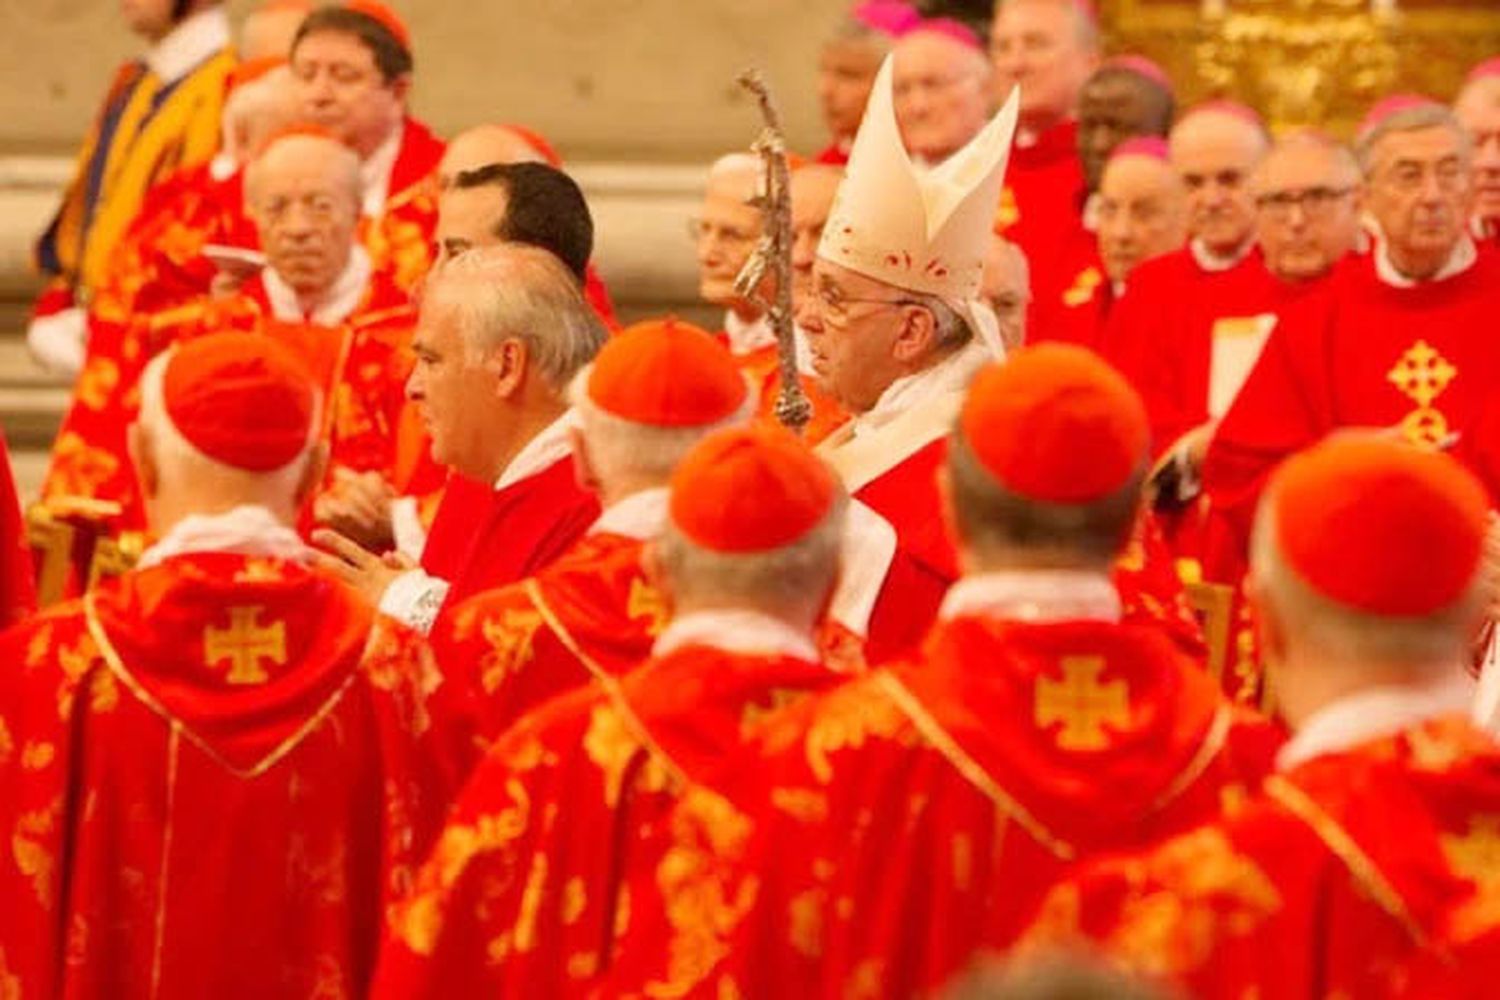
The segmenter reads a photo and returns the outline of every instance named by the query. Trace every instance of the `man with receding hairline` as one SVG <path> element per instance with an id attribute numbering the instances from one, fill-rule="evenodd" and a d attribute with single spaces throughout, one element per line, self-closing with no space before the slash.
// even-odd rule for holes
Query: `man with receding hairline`
<path id="1" fill-rule="evenodd" d="M 950 19 L 930 19 L 922 22 L 898 40 L 893 49 L 895 109 L 904 144 L 917 163 L 936 167 L 971 140 L 989 120 L 991 68 L 978 37 L 967 26 Z"/>
<path id="2" fill-rule="evenodd" d="M 1474 147 L 1474 169 L 1475 203 L 1473 215 L 1477 235 L 1492 241 L 1500 237 L 1500 59 L 1490 59 L 1476 66 L 1470 73 L 1453 106 L 1455 113 L 1470 136 Z"/>
<path id="3" fill-rule="evenodd" d="M 1359 167 L 1351 151 L 1333 139 L 1313 132 L 1295 133 L 1279 141 L 1262 161 L 1251 180 L 1257 207 L 1257 241 L 1268 270 L 1281 281 L 1294 284 L 1315 281 L 1327 275 L 1340 260 L 1357 249 L 1363 235 L 1360 225 L 1361 183 Z"/>

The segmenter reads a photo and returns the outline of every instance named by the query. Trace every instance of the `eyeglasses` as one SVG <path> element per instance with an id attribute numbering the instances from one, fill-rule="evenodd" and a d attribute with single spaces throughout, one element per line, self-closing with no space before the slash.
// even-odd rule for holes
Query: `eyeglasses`
<path id="1" fill-rule="evenodd" d="M 839 326 L 845 325 L 850 318 L 849 306 L 856 304 L 872 304 L 892 306 L 919 306 L 924 304 L 918 300 L 910 298 L 898 298 L 890 299 L 874 297 L 855 297 L 847 296 L 835 286 L 826 283 L 816 290 L 816 295 L 820 308 L 821 316 L 824 321 Z"/>
<path id="2" fill-rule="evenodd" d="M 1409 193 L 1419 190 L 1424 184 L 1429 174 L 1434 178 L 1439 189 L 1444 192 L 1454 192 L 1468 182 L 1468 173 L 1462 163 L 1454 158 L 1430 165 L 1417 162 L 1399 162 L 1390 168 L 1380 172 L 1379 181 L 1390 185 L 1400 191 Z"/>
<path id="3" fill-rule="evenodd" d="M 1299 208 L 1310 218 L 1326 216 L 1340 202 L 1354 191 L 1353 187 L 1332 188 L 1319 186 L 1296 191 L 1282 191 L 1260 195 L 1256 199 L 1256 204 L 1259 209 L 1278 218 L 1289 218 L 1295 208 Z"/>

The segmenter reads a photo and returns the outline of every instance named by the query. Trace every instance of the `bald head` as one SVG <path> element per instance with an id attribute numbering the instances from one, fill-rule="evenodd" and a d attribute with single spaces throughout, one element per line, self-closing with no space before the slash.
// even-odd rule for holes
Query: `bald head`
<path id="1" fill-rule="evenodd" d="M 1107 65 L 1092 74 L 1082 88 L 1078 102 L 1078 147 L 1088 189 L 1097 190 L 1110 155 L 1121 142 L 1136 136 L 1167 136 L 1175 110 L 1173 93 L 1160 83 L 1128 68 Z"/>
<path id="2" fill-rule="evenodd" d="M 224 149 L 237 163 L 244 164 L 256 155 L 270 138 L 295 123 L 300 116 L 300 104 L 297 91 L 289 67 L 281 66 L 268 72 L 265 76 L 236 88 L 226 100 L 223 111 Z"/>
<path id="3" fill-rule="evenodd" d="M 1023 251 L 1015 244 L 994 233 L 986 256 L 981 287 L 981 297 L 991 307 L 999 323 L 1002 342 L 1008 351 L 1018 349 L 1025 341 L 1027 311 L 1031 298 L 1029 263 Z"/>
<path id="4" fill-rule="evenodd" d="M 1360 171 L 1351 150 L 1328 137 L 1313 133 L 1296 133 L 1277 142 L 1259 164 L 1251 181 L 1257 207 L 1257 238 L 1269 270 L 1284 282 L 1303 282 L 1321 277 L 1356 246 L 1359 233 Z"/>
<path id="5" fill-rule="evenodd" d="M 1500 226 L 1500 76 L 1481 76 L 1464 87 L 1454 105 L 1455 115 L 1473 142 L 1473 169 L 1475 193 L 1475 215 L 1492 227 Z"/>
<path id="6" fill-rule="evenodd" d="M 1253 237 L 1255 217 L 1249 178 L 1269 148 L 1269 137 L 1262 126 L 1235 112 L 1215 109 L 1192 110 L 1170 133 L 1171 162 L 1188 190 L 1190 235 L 1200 240 L 1210 253 L 1227 258 L 1241 252 Z"/>
<path id="7" fill-rule="evenodd" d="M 762 188 L 763 166 L 758 157 L 745 153 L 734 153 L 720 158 L 710 168 L 696 231 L 701 298 L 709 303 L 730 308 L 750 319 L 759 309 L 734 293 L 735 280 L 753 252 L 764 226 L 761 210 L 751 203 Z"/>
<path id="8" fill-rule="evenodd" d="M 1187 237 L 1187 192 L 1173 167 L 1159 156 L 1131 154 L 1114 156 L 1105 167 L 1099 191 L 1099 245 L 1106 272 L 1113 282 L 1120 283 L 1142 262 L 1180 248 Z"/>
<path id="9" fill-rule="evenodd" d="M 936 31 L 919 30 L 903 37 L 894 48 L 893 88 L 896 115 L 903 141 L 911 154 L 933 164 L 941 162 L 967 144 L 987 123 L 990 105 L 990 65 L 984 54 L 975 46 Z"/>
<path id="10" fill-rule="evenodd" d="M 460 174 L 494 164 L 508 164 L 528 162 L 547 163 L 547 157 L 519 132 L 506 125 L 491 123 L 477 126 L 460 133 L 449 142 L 437 170 L 440 188 L 445 191 L 451 188 L 456 177 Z"/>
<path id="11" fill-rule="evenodd" d="M 994 86 L 997 100 L 1003 100 L 1014 85 L 1021 88 L 1020 120 L 1023 127 L 1031 132 L 1043 132 L 1074 113 L 1082 86 L 1099 61 L 1099 35 L 1097 25 L 1078 0 L 1000 0 L 996 6 L 990 37 L 990 53 L 995 71 Z"/>
<path id="12" fill-rule="evenodd" d="M 246 62 L 262 58 L 289 58 L 292 42 L 303 21 L 312 9 L 312 3 L 298 0 L 271 0 L 248 13 L 242 24 L 238 49 L 242 59 Z"/>
<path id="13" fill-rule="evenodd" d="M 330 138 L 294 134 L 274 141 L 246 168 L 245 198 L 271 268 L 305 300 L 315 301 L 326 292 L 348 264 L 360 210 L 360 159 L 351 149 Z"/>
<path id="14" fill-rule="evenodd" d="M 791 176 L 792 224 L 793 248 L 792 253 L 794 305 L 800 308 L 802 301 L 813 292 L 813 271 L 817 249 L 839 185 L 845 173 L 841 168 L 818 164 L 810 164 L 795 171 Z"/>

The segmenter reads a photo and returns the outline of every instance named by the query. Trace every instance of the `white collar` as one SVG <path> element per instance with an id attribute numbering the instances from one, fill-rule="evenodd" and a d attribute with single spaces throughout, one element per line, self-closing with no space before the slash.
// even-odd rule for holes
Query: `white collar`
<path id="1" fill-rule="evenodd" d="M 571 457 L 571 445 L 569 430 L 577 425 L 576 411 L 570 408 L 561 416 L 538 433 L 515 455 L 496 481 L 494 488 L 496 492 L 546 471 L 558 462 Z"/>
<path id="2" fill-rule="evenodd" d="M 666 487 L 646 489 L 630 495 L 607 508 L 589 529 L 589 534 L 607 533 L 645 542 L 660 537 L 666 527 L 669 495 Z"/>
<path id="3" fill-rule="evenodd" d="M 227 15 L 222 7 L 215 6 L 189 16 L 176 25 L 167 35 L 153 45 L 143 58 L 147 68 L 164 84 L 171 84 L 185 77 L 199 65 L 231 45 L 232 39 Z"/>
<path id="4" fill-rule="evenodd" d="M 1276 756 L 1277 770 L 1287 771 L 1318 757 L 1347 750 L 1367 742 L 1411 728 L 1429 719 L 1452 714 L 1468 715 L 1472 710 L 1475 694 L 1475 683 L 1461 667 L 1455 666 L 1424 684 L 1374 688 L 1350 694 L 1316 711 L 1292 736 Z"/>
<path id="5" fill-rule="evenodd" d="M 362 204 L 363 214 L 373 219 L 383 216 L 389 195 L 392 174 L 400 152 L 405 131 L 405 121 L 397 124 L 386 138 L 360 165 L 360 175 L 363 193 Z"/>
<path id="6" fill-rule="evenodd" d="M 725 314 L 724 327 L 731 353 L 737 357 L 742 357 L 776 344 L 776 336 L 770 322 L 769 314 L 765 313 L 750 321 L 743 320 L 735 311 L 729 310 Z"/>
<path id="7" fill-rule="evenodd" d="M 1432 277 L 1425 279 L 1412 279 L 1399 271 L 1390 257 L 1386 241 L 1377 238 L 1373 251 L 1375 267 L 1378 278 L 1385 284 L 1397 288 L 1410 288 L 1442 281 L 1463 273 L 1473 266 L 1478 258 L 1478 250 L 1472 238 L 1465 234 L 1454 248 L 1446 262 Z"/>
<path id="8" fill-rule="evenodd" d="M 850 425 L 854 436 L 877 430 L 911 409 L 929 404 L 934 399 L 965 390 L 979 369 L 994 358 L 990 349 L 976 337 L 970 343 L 935 365 L 916 373 L 896 379 L 890 384 L 870 410 L 853 418 Z"/>
<path id="9" fill-rule="evenodd" d="M 222 183 L 228 180 L 240 169 L 240 165 L 234 156 L 227 149 L 223 149 L 209 162 L 208 171 L 211 179 L 216 182 Z"/>
<path id="10" fill-rule="evenodd" d="M 961 578 L 948 590 L 939 613 L 940 619 L 946 621 L 960 617 L 979 616 L 992 619 L 1033 623 L 1076 621 L 1096 621 L 1118 623 L 1123 615 L 1120 595 L 1107 573 L 1081 570 L 1018 570 L 983 573 Z"/>
<path id="11" fill-rule="evenodd" d="M 200 553 L 230 553 L 256 557 L 265 557 L 304 562 L 309 559 L 309 551 L 295 531 L 282 523 L 266 508 L 258 505 L 241 505 L 221 514 L 189 516 L 180 521 L 161 539 L 144 552 L 136 565 L 136 569 L 148 569 L 176 556 Z"/>
<path id="12" fill-rule="evenodd" d="M 353 314 L 364 298 L 373 272 L 373 267 L 367 252 L 357 243 L 352 249 L 346 266 L 311 310 L 306 310 L 297 292 L 270 267 L 262 271 L 263 284 L 274 319 L 286 323 L 310 322 L 325 327 L 337 327 Z"/>
<path id="13" fill-rule="evenodd" d="M 1255 241 L 1253 237 L 1249 239 L 1236 251 L 1228 257 L 1217 255 L 1199 238 L 1195 237 L 1189 243 L 1189 250 L 1194 260 L 1202 270 L 1212 273 L 1228 271 L 1243 261 L 1255 246 Z"/>
<path id="14" fill-rule="evenodd" d="M 754 656 L 783 656 L 815 663 L 821 662 L 818 650 L 811 637 L 777 618 L 749 609 L 723 609 L 695 612 L 673 619 L 653 644 L 652 657 L 663 657 L 690 646 L 703 646 L 734 654 Z"/>

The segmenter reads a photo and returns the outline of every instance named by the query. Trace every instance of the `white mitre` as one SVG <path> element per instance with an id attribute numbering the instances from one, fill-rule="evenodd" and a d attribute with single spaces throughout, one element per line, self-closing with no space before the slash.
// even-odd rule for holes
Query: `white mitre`
<path id="1" fill-rule="evenodd" d="M 938 297 L 968 319 L 973 330 L 998 358 L 1004 354 L 994 313 L 980 298 L 983 271 L 1018 118 L 1019 90 L 1014 88 L 1003 109 L 965 146 L 932 170 L 914 165 L 903 143 L 895 114 L 892 83 L 893 57 L 887 57 L 879 72 L 817 252 L 820 258 L 894 287 Z"/>

